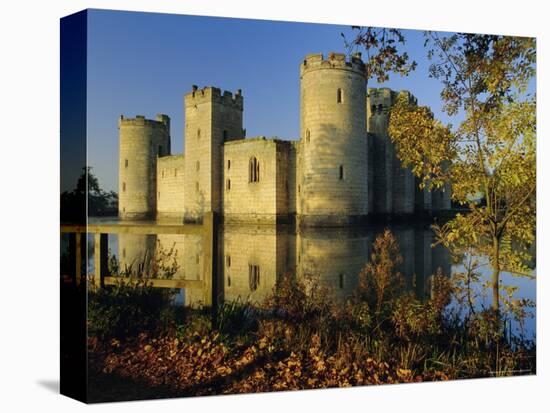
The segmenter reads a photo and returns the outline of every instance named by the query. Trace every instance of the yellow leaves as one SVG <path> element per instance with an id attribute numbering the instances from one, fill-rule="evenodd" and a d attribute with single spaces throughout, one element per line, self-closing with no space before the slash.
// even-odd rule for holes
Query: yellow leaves
<path id="1" fill-rule="evenodd" d="M 324 371 L 326 368 L 325 362 L 322 360 L 320 360 L 315 363 L 315 369 L 320 372 Z"/>
<path id="2" fill-rule="evenodd" d="M 263 349 L 267 347 L 268 343 L 268 341 L 266 337 L 263 337 L 259 340 L 258 345 L 259 349 Z"/>
<path id="3" fill-rule="evenodd" d="M 308 377 L 307 382 L 308 387 L 316 387 L 316 385 L 318 382 L 319 381 L 315 378 L 309 378 Z"/>
<path id="4" fill-rule="evenodd" d="M 186 391 L 192 388 L 198 394 L 249 392 L 313 388 L 342 387 L 369 384 L 380 384 L 413 381 L 414 377 L 412 370 L 395 367 L 388 362 L 377 360 L 374 356 L 354 357 L 352 352 L 353 346 L 344 341 L 340 350 L 326 354 L 320 334 L 312 334 L 303 346 L 298 346 L 279 359 L 282 352 L 279 346 L 276 357 L 267 350 L 274 345 L 266 336 L 260 336 L 255 344 L 250 343 L 239 349 L 233 348 L 228 353 L 216 335 L 207 335 L 199 337 L 188 336 L 183 338 L 163 337 L 158 339 L 142 338 L 135 348 L 126 342 L 120 352 L 109 352 L 101 367 L 106 372 L 135 379 L 155 386 L 161 385 Z"/>
<path id="5" fill-rule="evenodd" d="M 399 368 L 398 370 L 397 368 L 397 375 L 398 377 L 403 379 L 403 378 L 407 379 L 411 378 L 412 375 L 412 371 L 409 369 L 403 369 Z"/>
<path id="6" fill-rule="evenodd" d="M 229 367 L 225 366 L 221 366 L 216 369 L 216 371 L 217 373 L 223 376 L 228 375 L 232 373 L 232 369 Z"/>
<path id="7" fill-rule="evenodd" d="M 396 152 L 404 167 L 411 167 L 413 174 L 421 179 L 422 187 L 427 186 L 428 188 L 441 187 L 449 178 L 447 171 L 448 167 L 443 167 L 446 163 L 449 167 L 456 156 L 456 150 L 455 146 L 456 136 L 452 134 L 449 128 L 442 125 L 439 121 L 435 120 L 429 108 L 410 105 L 400 98 L 391 110 L 388 132 L 390 137 L 396 148 Z"/>

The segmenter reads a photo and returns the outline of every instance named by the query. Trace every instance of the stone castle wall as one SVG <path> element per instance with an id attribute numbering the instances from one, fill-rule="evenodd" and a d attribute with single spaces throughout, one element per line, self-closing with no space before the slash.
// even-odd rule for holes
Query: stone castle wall
<path id="1" fill-rule="evenodd" d="M 119 217 L 127 219 L 155 218 L 157 206 L 157 182 L 156 177 L 157 161 L 158 155 L 170 154 L 170 122 L 167 115 L 158 115 L 156 120 L 146 119 L 142 116 L 138 116 L 134 119 L 126 119 L 121 116 L 119 122 Z"/>
<path id="2" fill-rule="evenodd" d="M 289 162 L 290 142 L 261 137 L 225 143 L 224 147 L 223 160 L 224 187 L 223 192 L 223 211 L 224 219 L 228 221 L 253 221 L 267 223 L 281 222 L 288 218 L 290 203 Z M 255 167 L 257 181 L 253 181 L 251 169 Z"/>
<path id="3" fill-rule="evenodd" d="M 186 178 L 184 186 L 185 208 L 184 220 L 189 221 L 200 221 L 205 212 L 212 211 L 219 213 L 221 209 L 222 161 L 222 146 L 224 142 L 243 138 L 244 133 L 242 125 L 243 98 L 239 91 L 234 96 L 229 92 L 221 93 L 220 89 L 211 87 L 200 89 L 193 87 L 193 91 L 185 95 L 185 143 L 186 151 L 185 174 Z"/>
<path id="4" fill-rule="evenodd" d="M 372 190 L 373 194 L 372 213 L 377 214 L 411 214 L 415 212 L 415 179 L 410 169 L 402 167 L 388 133 L 389 117 L 390 111 L 399 96 L 404 96 L 411 104 L 416 104 L 416 99 L 407 91 L 395 92 L 388 88 L 369 88 L 367 100 L 368 125 L 369 137 L 372 141 Z"/>
<path id="5" fill-rule="evenodd" d="M 316 221 L 340 221 L 342 217 L 366 216 L 368 211 L 367 161 L 366 96 L 366 82 L 363 62 L 355 57 L 348 62 L 343 54 L 330 54 L 326 60 L 322 54 L 307 56 L 301 66 L 301 162 L 298 177 L 300 188 L 297 211 L 304 223 L 310 216 Z"/>
<path id="6" fill-rule="evenodd" d="M 183 219 L 184 205 L 185 163 L 185 159 L 184 155 L 175 155 L 173 156 L 167 156 L 158 158 L 156 175 L 157 185 L 157 218 L 168 218 Z"/>
<path id="7" fill-rule="evenodd" d="M 348 59 L 344 54 L 331 53 L 326 58 L 321 54 L 308 55 L 301 64 L 300 139 L 292 142 L 265 138 L 244 139 L 243 118 L 243 97 L 240 90 L 234 94 L 214 87 L 199 88 L 195 86 L 184 96 L 185 124 L 185 156 L 170 156 L 169 118 L 162 114 L 152 121 L 139 116 L 134 119 L 120 119 L 119 214 L 122 218 L 157 218 L 172 217 L 188 222 L 201 222 L 204 213 L 211 211 L 224 215 L 227 221 L 268 223 L 296 221 L 304 225 L 342 225 L 360 222 L 369 214 L 407 215 L 419 212 L 426 213 L 439 212 L 450 208 L 450 189 L 432 192 L 418 188 L 418 181 L 409 169 L 403 169 L 388 135 L 389 112 L 399 96 L 405 96 L 411 104 L 416 104 L 416 98 L 406 91 L 396 92 L 386 88 L 366 90 L 365 67 L 358 54 Z M 257 160 L 259 177 L 251 180 L 250 163 L 253 158 Z"/>

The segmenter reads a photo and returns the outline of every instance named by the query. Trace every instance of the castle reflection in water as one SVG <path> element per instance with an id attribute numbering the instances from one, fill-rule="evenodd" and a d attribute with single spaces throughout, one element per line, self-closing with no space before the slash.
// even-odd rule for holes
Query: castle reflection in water
<path id="1" fill-rule="evenodd" d="M 385 229 L 381 227 L 355 229 L 311 229 L 296 231 L 290 228 L 278 226 L 226 226 L 218 230 L 217 246 L 217 283 L 218 297 L 222 300 L 231 301 L 236 299 L 253 302 L 262 302 L 273 290 L 279 278 L 288 273 L 294 275 L 303 280 L 313 278 L 318 279 L 322 285 L 329 288 L 338 302 L 352 295 L 359 283 L 359 275 L 371 256 L 373 240 Z M 119 234 L 116 250 L 122 268 L 132 263 L 144 263 L 146 271 L 163 254 L 172 250 L 173 255 L 165 260 L 165 264 L 177 263 L 177 270 L 172 279 L 203 281 L 203 260 L 211 258 L 204 256 L 201 235 L 181 235 L 163 234 L 151 235 Z M 425 225 L 413 225 L 409 224 L 392 225 L 391 229 L 398 241 L 403 261 L 398 270 L 404 275 L 409 288 L 414 288 L 422 296 L 429 293 L 428 278 L 440 268 L 447 277 L 451 269 L 451 259 L 446 249 L 440 246 L 432 247 L 434 240 L 433 231 Z M 187 305 L 197 305 L 203 300 L 205 292 L 200 283 L 195 283 L 195 287 L 182 290 L 179 298 Z"/>

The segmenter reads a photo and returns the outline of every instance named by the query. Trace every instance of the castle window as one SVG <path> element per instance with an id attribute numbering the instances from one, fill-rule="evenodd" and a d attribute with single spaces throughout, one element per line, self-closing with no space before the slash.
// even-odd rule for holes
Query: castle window
<path id="1" fill-rule="evenodd" d="M 378 107 L 378 113 L 381 114 L 382 114 L 383 108 L 382 104 L 379 104 Z"/>
<path id="2" fill-rule="evenodd" d="M 260 166 L 258 161 L 255 156 L 250 159 L 249 166 L 249 182 L 259 182 L 260 176 Z"/>
<path id="3" fill-rule="evenodd" d="M 342 289 L 344 288 L 344 274 L 339 274 L 339 288 Z"/>
<path id="4" fill-rule="evenodd" d="M 178 170 L 176 167 L 174 170 L 174 176 L 177 177 L 177 174 Z"/>
<path id="5" fill-rule="evenodd" d="M 200 127 L 197 131 L 197 137 L 199 140 L 201 136 L 201 132 Z"/>
<path id="6" fill-rule="evenodd" d="M 199 189 L 199 183 L 197 180 L 195 187 L 195 188 L 198 193 Z"/>
<path id="7" fill-rule="evenodd" d="M 229 179 L 227 179 L 226 184 L 226 189 L 229 190 L 231 189 L 231 180 Z"/>
<path id="8" fill-rule="evenodd" d="M 164 180 L 164 168 L 161 173 L 161 176 Z"/>
<path id="9" fill-rule="evenodd" d="M 124 247 L 122 250 L 122 257 L 125 258 L 126 256 L 126 250 Z"/>
<path id="10" fill-rule="evenodd" d="M 159 145 L 158 148 L 158 155 L 159 157 L 163 155 L 163 151 L 162 146 Z"/>
<path id="11" fill-rule="evenodd" d="M 125 166 L 127 169 L 128 165 L 128 159 L 125 159 Z"/>
<path id="12" fill-rule="evenodd" d="M 228 136 L 227 130 L 223 130 L 223 139 L 224 141 L 227 140 Z"/>
<path id="13" fill-rule="evenodd" d="M 227 168 L 229 171 L 231 166 L 231 162 L 229 159 L 227 162 Z"/>
<path id="14" fill-rule="evenodd" d="M 196 170 L 199 171 L 200 169 L 200 161 L 196 161 Z"/>
<path id="15" fill-rule="evenodd" d="M 228 255 L 226 257 L 226 265 L 228 268 L 231 267 L 231 257 L 232 256 Z"/>
<path id="16" fill-rule="evenodd" d="M 231 278 L 228 274 L 227 281 L 227 286 L 230 287 L 231 287 Z"/>
<path id="17" fill-rule="evenodd" d="M 198 254 L 196 256 L 196 264 L 199 264 L 200 260 L 200 258 Z"/>
<path id="18" fill-rule="evenodd" d="M 158 199 L 160 199 L 160 190 L 158 193 Z"/>
<path id="19" fill-rule="evenodd" d="M 375 114 L 376 112 L 376 105 L 371 105 L 371 114 Z"/>
<path id="20" fill-rule="evenodd" d="M 256 291 L 260 283 L 260 269 L 258 265 L 249 265 L 249 287 L 251 292 Z"/>
<path id="21" fill-rule="evenodd" d="M 338 88 L 340 89 L 337 89 L 337 103 L 343 103 L 343 93 L 342 89 Z"/>
<path id="22" fill-rule="evenodd" d="M 306 142 L 310 142 L 310 130 L 308 129 L 307 128 L 305 136 L 306 138 Z"/>
<path id="23" fill-rule="evenodd" d="M 339 179 L 342 180 L 344 179 L 344 169 L 343 165 L 340 165 L 339 168 Z"/>
<path id="24" fill-rule="evenodd" d="M 125 192 L 126 190 L 126 184 L 127 183 L 123 182 L 122 187 L 122 191 Z"/>

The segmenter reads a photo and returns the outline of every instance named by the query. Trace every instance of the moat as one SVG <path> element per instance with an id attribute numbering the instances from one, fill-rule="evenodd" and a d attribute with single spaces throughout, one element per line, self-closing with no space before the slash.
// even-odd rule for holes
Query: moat
<path id="1" fill-rule="evenodd" d="M 190 234 L 169 233 L 170 222 L 141 222 L 130 223 L 136 227 L 152 227 L 150 233 L 130 233 L 126 230 L 106 234 L 108 252 L 111 262 L 115 257 L 120 271 L 127 270 L 131 274 L 163 271 L 156 285 L 160 288 L 174 288 L 178 291 L 174 301 L 176 305 L 198 307 L 214 297 L 217 305 L 238 300 L 242 302 L 261 303 L 271 294 L 282 276 L 289 274 L 303 280 L 314 279 L 329 290 L 336 301 L 342 303 L 352 296 L 358 287 L 360 274 L 372 254 L 372 242 L 388 227 L 397 239 L 403 260 L 397 269 L 405 278 L 407 289 L 413 289 L 419 297 L 430 298 L 430 277 L 439 270 L 447 277 L 464 270 L 462 263 L 453 261 L 447 250 L 441 246 L 433 246 L 434 236 L 429 223 L 420 221 L 365 226 L 356 228 L 313 228 L 297 229 L 291 226 L 277 225 L 219 225 L 213 240 L 215 258 L 204 248 L 204 235 L 196 231 Z M 503 284 L 517 287 L 514 298 L 536 300 L 536 280 L 502 273 Z M 532 338 L 536 337 L 536 318 L 527 318 L 521 332 L 519 325 L 513 325 L 514 330 Z M 88 234 L 87 274 L 94 274 L 94 234 Z M 92 219 L 89 224 L 112 229 L 129 223 L 115 219 Z M 475 304 L 477 308 L 490 307 L 490 298 L 479 294 Z M 490 275 L 490 268 L 487 262 L 480 270 L 482 281 Z M 212 263 L 211 279 L 205 279 L 205 265 L 208 261 Z M 64 235 L 62 244 L 66 249 L 68 236 Z M 481 291 L 480 284 L 471 288 Z M 108 283 L 114 278 L 107 274 Z M 534 315 L 535 308 L 529 311 Z"/>

